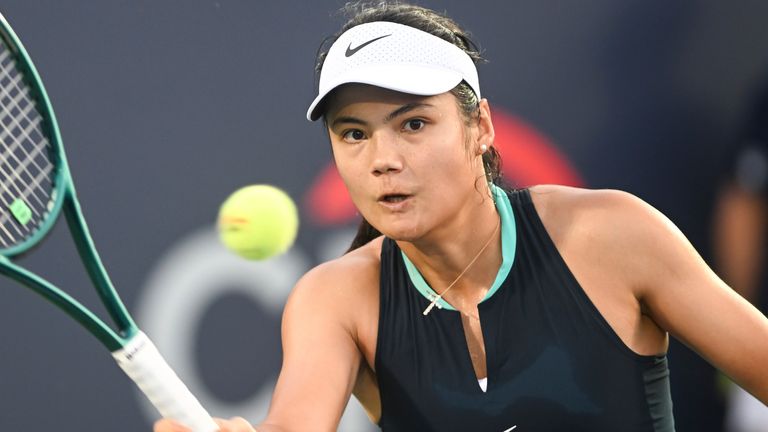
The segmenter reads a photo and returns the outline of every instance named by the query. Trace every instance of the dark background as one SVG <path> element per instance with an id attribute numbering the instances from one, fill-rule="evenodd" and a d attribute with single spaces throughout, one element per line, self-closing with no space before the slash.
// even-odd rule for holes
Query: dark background
<path id="1" fill-rule="evenodd" d="M 321 41 L 343 22 L 334 12 L 342 1 L 147 1 L 0 0 L 0 10 L 24 42 L 43 78 L 57 114 L 80 199 L 102 257 L 118 289 L 147 332 L 216 415 L 243 415 L 255 421 L 262 417 L 280 360 L 279 309 L 291 284 L 313 264 L 338 252 L 349 237 L 351 221 L 319 222 L 304 199 L 332 160 L 321 126 L 304 121 L 305 110 L 314 95 L 313 57 Z M 708 260 L 711 207 L 724 161 L 732 150 L 756 84 L 768 70 L 768 3 L 763 1 L 563 0 L 422 1 L 421 5 L 446 11 L 474 33 L 490 62 L 480 68 L 482 92 L 496 108 L 535 130 L 568 161 L 587 187 L 626 189 L 656 206 L 678 225 Z M 149 430 L 153 414 L 97 342 L 65 316 L 14 283 L 0 279 L 0 430 Z M 218 205 L 232 190 L 250 183 L 273 183 L 287 190 L 302 205 L 302 226 L 296 247 L 281 259 L 261 264 L 243 263 L 218 248 L 212 231 Z M 692 363 L 692 355 L 675 345 L 670 359 L 678 432 L 716 430 L 721 395 L 706 396 L 712 373 Z M 58 283 L 90 304 L 96 304 L 63 229 L 56 229 L 48 245 L 24 263 L 43 269 Z M 365 423 L 359 412 L 351 414 L 341 430 L 360 431 Z"/>

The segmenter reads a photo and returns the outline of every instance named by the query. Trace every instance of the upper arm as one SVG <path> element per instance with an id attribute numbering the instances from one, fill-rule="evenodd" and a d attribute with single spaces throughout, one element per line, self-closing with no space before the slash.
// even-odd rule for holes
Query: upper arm
<path id="1" fill-rule="evenodd" d="M 278 425 L 287 430 L 302 430 L 335 431 L 353 388 L 361 360 L 361 354 L 356 345 L 351 317 L 346 306 L 346 297 L 340 288 L 342 277 L 326 265 L 312 271 L 299 281 L 288 300 L 284 311 L 282 324 L 283 364 L 273 396 L 268 416 L 264 423 Z"/>
<path id="2" fill-rule="evenodd" d="M 657 324 L 694 349 L 737 382 L 764 402 L 768 404 L 768 376 L 765 372 L 765 366 L 768 362 L 768 319 L 729 287 L 712 271 L 677 227 L 659 212 L 636 198 L 627 196 L 620 211 L 625 220 L 628 233 L 625 239 L 626 260 L 634 275 L 633 287 L 645 311 Z"/>

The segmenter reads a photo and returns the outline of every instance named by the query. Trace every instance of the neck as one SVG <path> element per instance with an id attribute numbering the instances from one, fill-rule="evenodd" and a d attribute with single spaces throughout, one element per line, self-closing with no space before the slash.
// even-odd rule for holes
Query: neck
<path id="1" fill-rule="evenodd" d="M 469 305 L 474 306 L 482 299 L 490 288 L 502 263 L 501 236 L 500 219 L 492 200 L 487 199 L 463 216 L 457 216 L 452 223 L 441 225 L 440 229 L 414 242 L 398 242 L 399 246 L 418 269 L 423 277 L 436 293 L 444 294 L 443 298 L 457 308 L 462 308 Z M 445 292 L 449 286 L 451 291 Z"/>

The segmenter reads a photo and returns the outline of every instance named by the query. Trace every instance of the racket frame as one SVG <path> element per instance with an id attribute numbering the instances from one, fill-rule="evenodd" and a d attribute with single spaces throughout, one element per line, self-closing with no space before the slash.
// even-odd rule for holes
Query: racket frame
<path id="1" fill-rule="evenodd" d="M 28 239 L 0 252 L 0 272 L 29 287 L 62 310 L 88 330 L 111 352 L 121 349 L 139 331 L 117 293 L 102 263 L 91 237 L 77 197 L 64 150 L 60 132 L 53 108 L 40 76 L 23 45 L 4 17 L 0 14 L 0 35 L 4 40 L 25 80 L 30 81 L 28 88 L 35 106 L 42 118 L 41 127 L 51 146 L 51 157 L 55 170 L 53 174 L 52 206 L 39 227 Z M 96 289 L 103 305 L 118 328 L 117 332 L 78 301 L 43 278 L 12 262 L 9 258 L 21 255 L 41 243 L 57 222 L 63 209 L 71 236 L 89 276 Z"/>
<path id="2" fill-rule="evenodd" d="M 78 322 L 99 340 L 110 351 L 120 367 L 136 384 L 163 416 L 177 419 L 196 432 L 211 432 L 219 429 L 208 413 L 166 362 L 149 338 L 138 329 L 113 286 L 97 252 L 87 227 L 75 190 L 66 159 L 61 138 L 55 116 L 40 76 L 21 42 L 0 13 L 0 33 L 23 77 L 30 81 L 31 99 L 42 118 L 41 127 L 53 151 L 50 155 L 53 160 L 52 202 L 36 231 L 24 241 L 12 247 L 0 250 L 0 272 L 25 285 L 58 307 Z M 26 252 L 41 242 L 57 221 L 63 209 L 71 236 L 89 276 L 98 293 L 102 303 L 118 328 L 117 332 L 78 301 L 43 278 L 12 262 L 9 258 Z"/>

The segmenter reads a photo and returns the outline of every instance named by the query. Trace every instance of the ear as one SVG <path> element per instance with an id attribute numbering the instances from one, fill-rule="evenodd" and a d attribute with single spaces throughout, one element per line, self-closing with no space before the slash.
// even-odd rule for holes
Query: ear
<path id="1" fill-rule="evenodd" d="M 478 148 L 484 144 L 489 147 L 493 146 L 495 135 L 494 128 L 492 123 L 491 116 L 490 107 L 487 99 L 481 99 L 479 103 L 479 117 L 477 127 L 478 134 L 476 140 L 476 148 Z"/>

